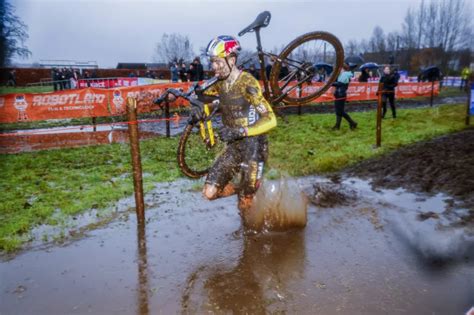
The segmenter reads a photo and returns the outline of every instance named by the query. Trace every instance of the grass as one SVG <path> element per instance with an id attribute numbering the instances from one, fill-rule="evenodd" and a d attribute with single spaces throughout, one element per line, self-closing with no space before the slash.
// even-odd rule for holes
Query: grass
<path id="1" fill-rule="evenodd" d="M 133 188 L 131 178 L 130 152 L 127 144 L 108 145 L 45 151 L 8 155 L 0 155 L 0 188 L 3 193 L 0 205 L 0 251 L 14 251 L 30 238 L 28 232 L 35 226 L 41 224 L 58 224 L 57 213 L 65 217 L 78 214 L 92 208 L 103 209 L 111 205 L 120 198 L 133 195 Z M 382 149 L 374 149 L 375 137 L 375 112 L 350 113 L 359 124 L 357 131 L 350 131 L 347 124 L 343 123 L 342 129 L 338 131 L 330 131 L 335 119 L 333 114 L 290 116 L 288 125 L 279 120 L 279 126 L 269 134 L 270 154 L 267 176 L 274 176 L 276 172 L 284 172 L 296 176 L 336 171 L 362 160 L 388 152 L 401 146 L 465 128 L 464 121 L 465 105 L 451 105 L 431 108 L 399 110 L 399 117 L 395 120 L 390 118 L 383 121 Z M 176 163 L 176 151 L 178 138 L 145 139 L 141 144 L 145 191 L 150 191 L 156 182 L 173 181 L 181 176 Z"/>
<path id="2" fill-rule="evenodd" d="M 270 150 L 269 167 L 297 176 L 336 171 L 365 159 L 379 155 L 408 144 L 432 138 L 436 136 L 464 129 L 464 121 L 465 105 L 454 105 L 431 108 L 399 110 L 397 119 L 390 118 L 383 120 L 382 133 L 382 147 L 374 150 L 375 138 L 375 112 L 351 113 L 351 117 L 358 122 L 359 126 L 356 131 L 351 131 L 344 120 L 340 131 L 333 131 L 329 128 L 335 123 L 335 116 L 330 114 L 316 115 L 290 116 L 288 124 L 280 123 L 277 129 L 270 134 Z M 389 111 L 387 117 L 391 116 Z"/>
<path id="3" fill-rule="evenodd" d="M 44 86 L 24 87 L 14 87 L 0 86 L 0 95 L 14 93 L 39 93 L 50 92 L 54 91 L 53 86 Z"/>

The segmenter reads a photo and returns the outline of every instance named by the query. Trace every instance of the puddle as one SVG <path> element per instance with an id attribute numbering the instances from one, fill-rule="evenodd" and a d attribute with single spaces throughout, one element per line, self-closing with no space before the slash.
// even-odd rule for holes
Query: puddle
<path id="1" fill-rule="evenodd" d="M 0 133 L 0 154 L 27 152 L 52 149 L 87 146 L 129 142 L 128 127 L 120 124 L 114 125 L 99 125 L 95 127 L 92 125 L 88 125 L 69 127 L 46 128 L 30 130 L 18 130 L 14 132 Z M 139 126 L 140 134 L 140 139 L 148 139 L 154 137 L 166 135 L 166 121 L 151 122 L 141 121 Z M 188 120 L 184 117 L 170 123 L 170 135 L 180 134 Z"/>
<path id="2" fill-rule="evenodd" d="M 416 250 L 411 234 L 418 233 L 435 244 L 445 239 L 445 232 L 464 236 L 464 244 L 469 243 L 469 228 L 451 226 L 453 217 L 445 217 L 443 211 L 448 205 L 445 196 L 427 196 L 399 190 L 372 190 L 369 182 L 355 178 L 344 178 L 339 182 L 348 192 L 355 191 L 358 198 L 331 206 L 319 207 L 309 203 L 306 229 L 286 232 L 270 232 L 249 236 L 242 232 L 236 196 L 208 202 L 195 190 L 196 182 L 184 180 L 159 185 L 147 197 L 154 205 L 146 209 L 146 227 L 137 227 L 135 213 L 121 216 L 106 226 L 86 233 L 82 239 L 64 245 L 25 251 L 14 258 L 0 262 L 0 314 L 205 314 L 246 314 L 286 313 L 293 314 L 329 314 L 344 313 L 367 314 L 464 314 L 474 303 L 474 266 L 467 250 L 458 260 L 435 267 Z M 326 177 L 307 177 L 294 180 L 309 197 L 314 191 L 314 182 L 331 183 Z M 440 219 L 429 218 L 422 221 L 417 217 L 418 211 L 435 211 Z M 436 228 L 440 221 L 445 228 Z"/>

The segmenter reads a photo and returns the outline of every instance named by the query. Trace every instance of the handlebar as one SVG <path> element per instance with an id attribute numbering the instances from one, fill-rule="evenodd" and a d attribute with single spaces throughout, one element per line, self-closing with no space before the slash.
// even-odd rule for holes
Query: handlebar
<path id="1" fill-rule="evenodd" d="M 192 85 L 186 93 L 181 89 L 169 88 L 159 97 L 154 100 L 155 104 L 159 105 L 168 98 L 168 95 L 171 94 L 178 98 L 180 97 L 185 99 L 193 106 L 199 108 L 200 112 L 204 111 L 204 102 L 198 99 L 197 93 L 201 93 L 203 92 L 218 81 L 218 77 L 214 77 L 204 82 L 201 86 L 197 83 Z M 216 106 L 208 118 L 212 117 L 217 111 L 217 106 Z"/>

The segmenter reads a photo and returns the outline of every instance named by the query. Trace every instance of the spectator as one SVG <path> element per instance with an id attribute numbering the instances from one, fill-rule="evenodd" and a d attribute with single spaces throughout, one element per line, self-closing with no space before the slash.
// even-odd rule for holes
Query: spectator
<path id="1" fill-rule="evenodd" d="M 259 72 L 252 63 L 249 68 L 248 71 L 255 79 L 259 80 Z"/>
<path id="2" fill-rule="evenodd" d="M 396 118 L 395 97 L 395 88 L 398 84 L 399 77 L 388 65 L 384 69 L 384 73 L 380 80 L 382 91 L 379 92 L 382 93 L 382 105 L 383 107 L 382 118 L 384 118 L 387 110 L 387 98 L 390 103 L 393 118 Z"/>
<path id="3" fill-rule="evenodd" d="M 370 77 L 370 75 L 369 68 L 364 68 L 362 71 L 362 72 L 358 79 L 359 82 L 368 82 L 368 81 Z"/>
<path id="4" fill-rule="evenodd" d="M 9 71 L 7 85 L 8 86 L 16 87 L 16 70 L 13 69 Z"/>
<path id="5" fill-rule="evenodd" d="M 64 70 L 65 84 L 65 89 L 71 89 L 71 79 L 73 76 L 72 69 L 68 68 L 70 69 L 65 68 Z"/>
<path id="6" fill-rule="evenodd" d="M 171 81 L 174 82 L 178 82 L 179 74 L 178 66 L 176 62 L 173 62 L 173 63 L 170 68 L 171 76 Z"/>
<path id="7" fill-rule="evenodd" d="M 469 67 L 464 67 L 461 73 L 461 79 L 460 90 L 462 90 L 467 87 L 468 80 L 470 76 L 471 72 Z"/>
<path id="8" fill-rule="evenodd" d="M 136 77 L 135 73 L 133 71 L 129 73 L 128 77 Z"/>
<path id="9" fill-rule="evenodd" d="M 289 71 L 288 67 L 284 64 L 282 64 L 280 70 L 279 79 L 282 79 L 288 76 L 289 72 Z"/>
<path id="10" fill-rule="evenodd" d="M 204 72 L 203 67 L 200 61 L 200 57 L 196 57 L 193 62 L 193 64 L 195 71 L 195 76 L 193 81 L 202 81 L 204 78 Z"/>
<path id="11" fill-rule="evenodd" d="M 179 76 L 182 82 L 186 82 L 188 81 L 187 78 L 187 73 L 186 64 L 183 62 L 182 62 L 180 67 L 179 68 Z"/>
<path id="12" fill-rule="evenodd" d="M 194 63 L 190 63 L 188 73 L 189 81 L 197 81 L 197 70 Z"/>
<path id="13" fill-rule="evenodd" d="M 78 82 L 80 78 L 80 75 L 78 70 L 74 70 L 73 73 L 71 80 L 71 88 L 75 89 L 78 88 Z"/>
<path id="14" fill-rule="evenodd" d="M 350 65 L 344 62 L 343 71 L 339 75 L 336 81 L 331 85 L 335 86 L 334 94 L 335 100 L 334 102 L 335 106 L 336 119 L 336 123 L 332 129 L 335 130 L 339 130 L 343 118 L 345 118 L 349 123 L 351 131 L 356 128 L 358 124 L 346 113 L 344 109 L 347 96 L 347 91 L 350 81 L 354 74 L 350 70 Z"/>
<path id="15" fill-rule="evenodd" d="M 84 73 L 84 78 L 86 81 L 87 87 L 90 87 L 91 85 L 91 80 L 90 73 L 86 70 Z"/>
<path id="16" fill-rule="evenodd" d="M 64 90 L 66 88 L 66 84 L 65 79 L 66 81 L 65 74 L 65 69 L 63 68 L 58 70 L 60 83 L 60 90 Z"/>

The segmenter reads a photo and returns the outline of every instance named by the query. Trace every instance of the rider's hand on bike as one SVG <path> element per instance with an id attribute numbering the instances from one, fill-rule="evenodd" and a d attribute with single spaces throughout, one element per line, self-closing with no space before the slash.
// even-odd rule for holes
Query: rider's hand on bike
<path id="1" fill-rule="evenodd" d="M 244 136 L 244 131 L 237 128 L 222 127 L 219 132 L 219 136 L 222 141 L 227 142 L 232 142 L 236 140 L 242 139 Z"/>
<path id="2" fill-rule="evenodd" d="M 204 116 L 202 109 L 196 106 L 191 106 L 190 113 L 191 117 L 196 121 L 202 120 Z"/>

